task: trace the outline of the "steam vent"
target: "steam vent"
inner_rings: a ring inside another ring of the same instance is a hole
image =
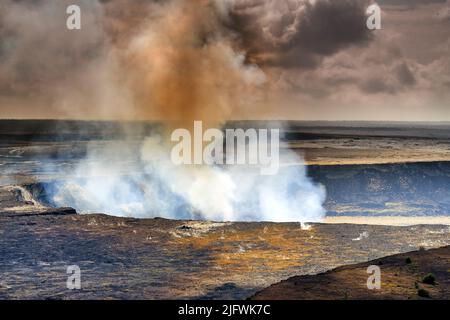
[[[324,307],[314,305],[314,315],[335,306],[354,311],[351,300],[449,300],[450,294],[450,0],[95,0],[0,0],[0,300],[145,300],[146,312],[184,319],[247,318],[279,318],[282,311],[298,316],[307,306],[298,300],[350,300]],[[414,303],[401,311],[434,309]],[[131,313],[113,303],[108,311]],[[14,313],[31,308],[13,305]],[[365,309],[385,311],[377,305]],[[74,312],[84,308],[63,307]]]

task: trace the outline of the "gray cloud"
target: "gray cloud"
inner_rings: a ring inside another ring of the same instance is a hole
[[[116,55],[117,52],[126,52],[131,42],[142,34],[144,26],[151,19],[161,19],[158,15],[160,6],[179,6],[190,0],[164,2],[153,0],[64,0],[60,1],[46,0],[23,1],[15,0],[3,0],[0,5],[0,57],[2,61],[0,68],[0,106],[15,105],[7,114],[21,115],[31,109],[30,117],[50,117],[56,113],[69,116],[115,117],[119,113],[131,113],[129,108],[130,100],[125,91],[134,89],[125,87],[127,78]],[[213,22],[205,20],[204,25],[199,23],[198,37],[201,45],[216,41],[218,36],[233,44],[235,48],[244,53],[247,60],[262,67],[289,68],[316,68],[324,58],[350,46],[368,43],[371,35],[365,27],[365,12],[367,1],[353,0],[332,1],[328,0],[293,0],[283,1],[237,0],[221,2],[211,2],[211,7],[216,13],[210,16],[220,20]],[[78,4],[82,10],[82,28],[79,32],[65,29],[66,8],[69,4]]]
[[[288,68],[295,67],[313,68],[319,65],[323,58],[349,46],[365,44],[371,39],[371,33],[366,27],[366,10],[370,1],[350,0],[335,1],[329,0],[320,0],[313,2],[302,0],[278,1],[237,1],[232,13],[233,22],[242,38],[243,47],[248,54],[251,61],[262,65]]]
[[[248,110],[240,109],[237,118],[274,114],[278,118],[333,118],[335,112],[364,119],[364,114],[357,116],[361,105],[369,105],[385,111],[368,113],[367,117],[383,115],[399,117],[388,105],[413,105],[424,114],[434,114],[437,119],[450,102],[448,91],[450,80],[450,26],[449,1],[424,1],[378,0],[383,10],[383,30],[372,32],[367,29],[365,12],[370,0],[286,0],[211,0],[210,4],[214,11],[204,22],[195,25],[194,52],[202,52],[219,38],[243,56],[244,62],[256,65],[266,73],[267,83],[258,91],[251,91],[259,108],[249,105]],[[0,8],[0,117],[67,117],[100,118],[133,117],[132,97],[137,85],[130,85],[128,74],[124,70],[131,62],[125,58],[131,43],[138,44],[135,39],[146,39],[146,24],[163,18],[157,9],[162,6],[178,6],[186,0],[159,1],[155,0],[1,0]],[[83,29],[75,32],[65,29],[65,6],[76,3],[82,7]],[[141,93],[155,96],[144,86]],[[157,57],[159,53],[152,50],[151,57]],[[138,73],[137,81],[142,81],[142,74]],[[149,56],[143,55],[144,66]],[[182,39],[191,39],[181,32]]]
[[[56,4],[52,1],[35,1],[29,2],[4,0],[0,5],[1,24],[0,29],[0,58],[3,62],[0,66],[1,83],[9,83],[18,94],[34,91],[48,90],[49,86],[67,76],[73,75],[74,71],[90,63],[97,58],[104,45],[104,37],[98,16],[100,8],[94,2],[84,1],[85,12],[83,16],[84,28],[78,32],[69,31],[65,27],[66,16],[60,13],[65,11],[68,2],[60,1]]]
[[[448,0],[378,0],[377,3],[381,5],[406,5],[410,6],[413,5],[424,5],[440,3],[444,3]]]
[[[41,118],[65,116],[72,117],[86,116],[101,117],[105,114],[113,116],[121,112],[114,101],[122,104],[125,100],[118,97],[123,94],[117,81],[115,65],[110,54],[111,47],[109,38],[104,30],[103,7],[98,1],[82,0],[73,1],[67,0],[56,1],[50,0],[21,1],[3,0],[0,4],[0,93],[0,111],[7,117],[27,117]],[[73,31],[66,28],[66,6],[76,3],[82,8],[82,30]]]
[[[397,67],[396,70],[397,76],[399,81],[403,86],[408,87],[412,86],[416,84],[416,80],[414,75],[406,63],[403,63]]]

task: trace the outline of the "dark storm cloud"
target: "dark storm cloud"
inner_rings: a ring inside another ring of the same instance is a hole
[[[71,117],[74,110],[77,117],[102,118],[104,114],[115,118],[118,110],[129,116],[134,108],[136,85],[130,85],[126,69],[132,60],[126,54],[130,48],[138,48],[156,34],[162,41],[173,36],[153,30],[158,21],[167,22],[167,28],[187,41],[182,44],[196,52],[187,64],[196,65],[210,44],[223,41],[233,54],[238,53],[237,63],[263,70],[267,80],[263,90],[251,92],[264,97],[258,101],[258,115],[270,110],[278,119],[287,116],[301,118],[309,107],[312,119],[333,118],[339,105],[339,112],[364,119],[364,114],[357,115],[362,104],[370,104],[375,109],[403,105],[406,111],[412,104],[427,114],[434,110],[436,119],[449,103],[448,88],[450,81],[450,2],[442,0],[377,0],[383,11],[382,30],[370,32],[366,27],[366,10],[372,0],[159,0],[0,0],[0,117]],[[193,30],[184,31],[181,17],[168,21],[171,12],[187,3],[210,6],[207,17],[192,18]],[[82,10],[82,30],[74,32],[65,29],[66,7],[70,4],[79,4]],[[140,57],[144,63],[134,66],[143,72],[148,72],[148,60],[161,58],[165,51],[152,45]],[[167,52],[181,54],[180,47],[175,47]],[[151,76],[149,72],[137,78],[138,82]],[[191,49],[189,39],[193,39],[196,47]],[[290,110],[282,115],[275,114],[283,110]],[[149,93],[148,87],[144,86],[142,92]],[[293,105],[292,109],[284,109],[286,105]],[[205,23],[193,23],[202,19]],[[390,98],[391,106],[385,100]],[[215,73],[208,70],[207,75]]]
[[[63,87],[65,83],[75,89],[79,88],[80,79],[97,65],[101,65],[112,45],[116,47],[124,46],[141,31],[140,25],[146,21],[155,3],[165,3],[157,0],[106,0],[96,1],[84,0],[64,1],[42,0],[1,0],[0,7],[0,91],[3,98],[9,96],[32,96],[42,98],[46,103],[56,100],[53,94],[54,89]],[[370,40],[370,33],[365,27],[365,11],[369,1],[362,0],[318,0],[314,2],[303,0],[276,1],[268,0],[237,0],[232,2],[225,15],[230,15],[231,19],[224,18],[222,22],[234,30],[236,45],[247,55],[247,59],[263,67],[270,66],[286,68],[295,67],[303,67],[310,68],[318,66],[323,58],[351,45],[362,44]],[[82,10],[83,29],[75,32],[65,29],[65,9],[70,4],[79,4]]]
[[[381,5],[423,5],[440,3],[444,3],[448,0],[378,0],[377,3]]]
[[[394,87],[386,82],[383,78],[373,77],[375,78],[371,78],[364,81],[360,84],[360,88],[363,92],[371,94],[386,93],[394,93],[395,91]]]
[[[323,58],[349,46],[366,44],[371,38],[371,33],[366,27],[366,11],[371,1],[351,0],[334,1],[330,0],[318,0],[314,2],[302,0],[278,1],[270,1],[246,0],[237,2],[231,14],[237,30],[242,37],[243,47],[248,54],[251,61],[260,65],[277,66],[286,68],[297,67],[310,68],[317,67]]]

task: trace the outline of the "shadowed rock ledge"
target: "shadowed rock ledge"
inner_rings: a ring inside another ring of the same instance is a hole
[[[77,214],[76,210],[70,207],[54,208],[46,205],[36,200],[26,188],[21,186],[2,186],[0,189],[0,217],[16,217],[23,216],[46,215],[68,215]]]

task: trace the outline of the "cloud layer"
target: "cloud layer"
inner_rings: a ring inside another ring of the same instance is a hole
[[[120,0],[32,1],[2,0],[0,8],[0,118],[138,118],[227,119],[254,118],[426,120],[449,120],[450,57],[450,2],[425,0],[419,1],[381,0],[383,30],[369,31],[365,25],[368,0],[284,0],[192,0],[148,1]],[[82,31],[70,31],[65,28],[66,6],[77,3],[82,9]]]

